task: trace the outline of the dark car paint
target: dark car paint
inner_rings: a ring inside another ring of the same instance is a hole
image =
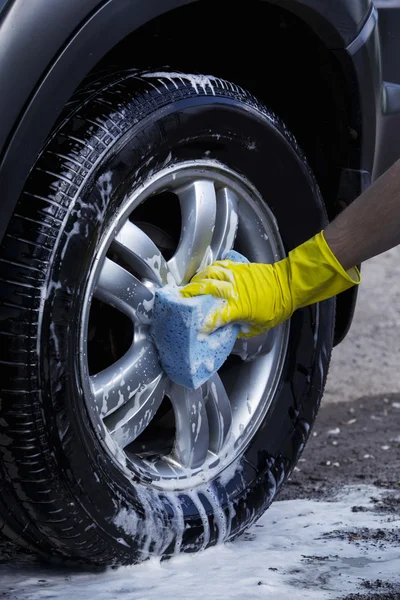
[[[381,99],[382,103],[380,125],[380,134],[376,149],[374,171],[375,176],[383,172],[399,158],[400,120],[400,0],[375,0],[375,5],[379,13],[379,40],[383,85]]]
[[[4,233],[30,169],[57,117],[76,87],[101,58],[122,39],[142,25],[161,14],[198,0],[119,0],[37,0],[30,2],[23,0],[0,0],[0,80],[4,83],[0,100],[0,241]],[[377,24],[377,11],[370,0],[269,0],[292,12],[306,22],[339,59],[348,65],[349,58],[355,73],[361,104],[360,111],[362,143],[360,163],[343,169],[339,196],[349,203],[375,177],[388,167],[400,154],[397,141],[400,135],[400,67],[397,81],[382,82],[382,73],[396,74],[399,52],[395,57],[390,51],[393,35],[392,31],[383,31]],[[356,296],[356,292],[343,295],[339,304],[342,315],[337,333],[336,342],[343,338],[350,324]],[[400,21],[400,3],[393,0],[381,0],[377,3],[384,24],[394,16]],[[349,74],[349,82],[354,73]]]
[[[326,45],[330,48],[345,47],[349,45],[360,32],[371,8],[372,0],[272,0],[272,2],[289,10],[304,20],[323,38]]]
[[[1,122],[0,135],[0,149],[3,145],[7,126],[12,127],[14,122],[32,90],[36,87],[42,76],[74,34],[93,14],[101,9],[112,9],[114,14],[108,31],[104,32],[111,41],[105,40],[103,52],[107,51],[106,46],[112,47],[115,38],[121,39],[124,35],[160,14],[197,0],[168,0],[162,3],[152,0],[83,0],[51,0],[37,0],[30,2],[23,0],[9,0],[0,27],[2,53],[0,55],[0,80],[9,82],[0,103]],[[371,0],[337,0],[331,3],[321,0],[272,0],[272,2],[288,9],[308,22],[325,40],[328,47],[334,48],[347,46],[358,34],[370,8]],[[24,78],[19,77],[22,60]],[[7,0],[1,0],[0,6],[5,5]],[[115,24],[116,31],[112,31],[111,26]],[[128,22],[124,24],[122,18],[127,18]],[[6,101],[12,97],[12,102]],[[89,68],[90,58],[87,62]]]

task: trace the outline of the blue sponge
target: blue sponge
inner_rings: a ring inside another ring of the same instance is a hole
[[[190,389],[196,389],[208,380],[222,365],[231,352],[240,330],[240,325],[227,325],[208,335],[199,333],[205,317],[210,312],[222,305],[224,301],[209,295],[187,298],[182,298],[179,293],[179,288],[162,288],[156,292],[153,312],[152,335],[158,350],[161,363],[165,371],[171,380]],[[235,251],[230,251],[225,258],[237,262],[247,263],[247,259]]]

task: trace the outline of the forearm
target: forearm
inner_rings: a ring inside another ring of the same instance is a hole
[[[324,230],[325,239],[335,256],[346,270],[395,246],[400,244],[400,159],[363,193],[331,223]]]

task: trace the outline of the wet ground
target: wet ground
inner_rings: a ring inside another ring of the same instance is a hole
[[[329,403],[322,406],[308,444],[296,468],[280,495],[280,499],[308,498],[319,499],[329,499],[333,492],[344,485],[363,484],[374,485],[383,489],[398,490],[398,501],[386,507],[400,516],[400,393],[386,396],[367,397],[348,403]]]
[[[279,496],[279,500],[306,499],[331,500],[343,486],[372,485],[382,494],[371,499],[371,506],[367,507],[355,504],[350,508],[354,514],[371,511],[381,515],[384,522],[394,521],[394,528],[384,529],[355,526],[345,531],[331,531],[331,539],[341,537],[358,546],[360,557],[364,556],[366,547],[371,543],[378,545],[382,556],[396,548],[400,558],[400,527],[395,523],[400,517],[400,394],[365,397],[349,403],[327,403],[322,406],[310,440],[294,472]],[[344,600],[400,600],[400,572],[394,573],[391,581],[364,579],[360,580],[360,590],[356,593],[344,596]]]

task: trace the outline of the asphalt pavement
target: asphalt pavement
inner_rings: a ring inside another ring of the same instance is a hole
[[[323,403],[347,401],[359,398],[400,392],[400,246],[365,263],[361,269],[362,281],[359,290],[356,310],[351,329],[344,341],[334,349],[332,360]]]

